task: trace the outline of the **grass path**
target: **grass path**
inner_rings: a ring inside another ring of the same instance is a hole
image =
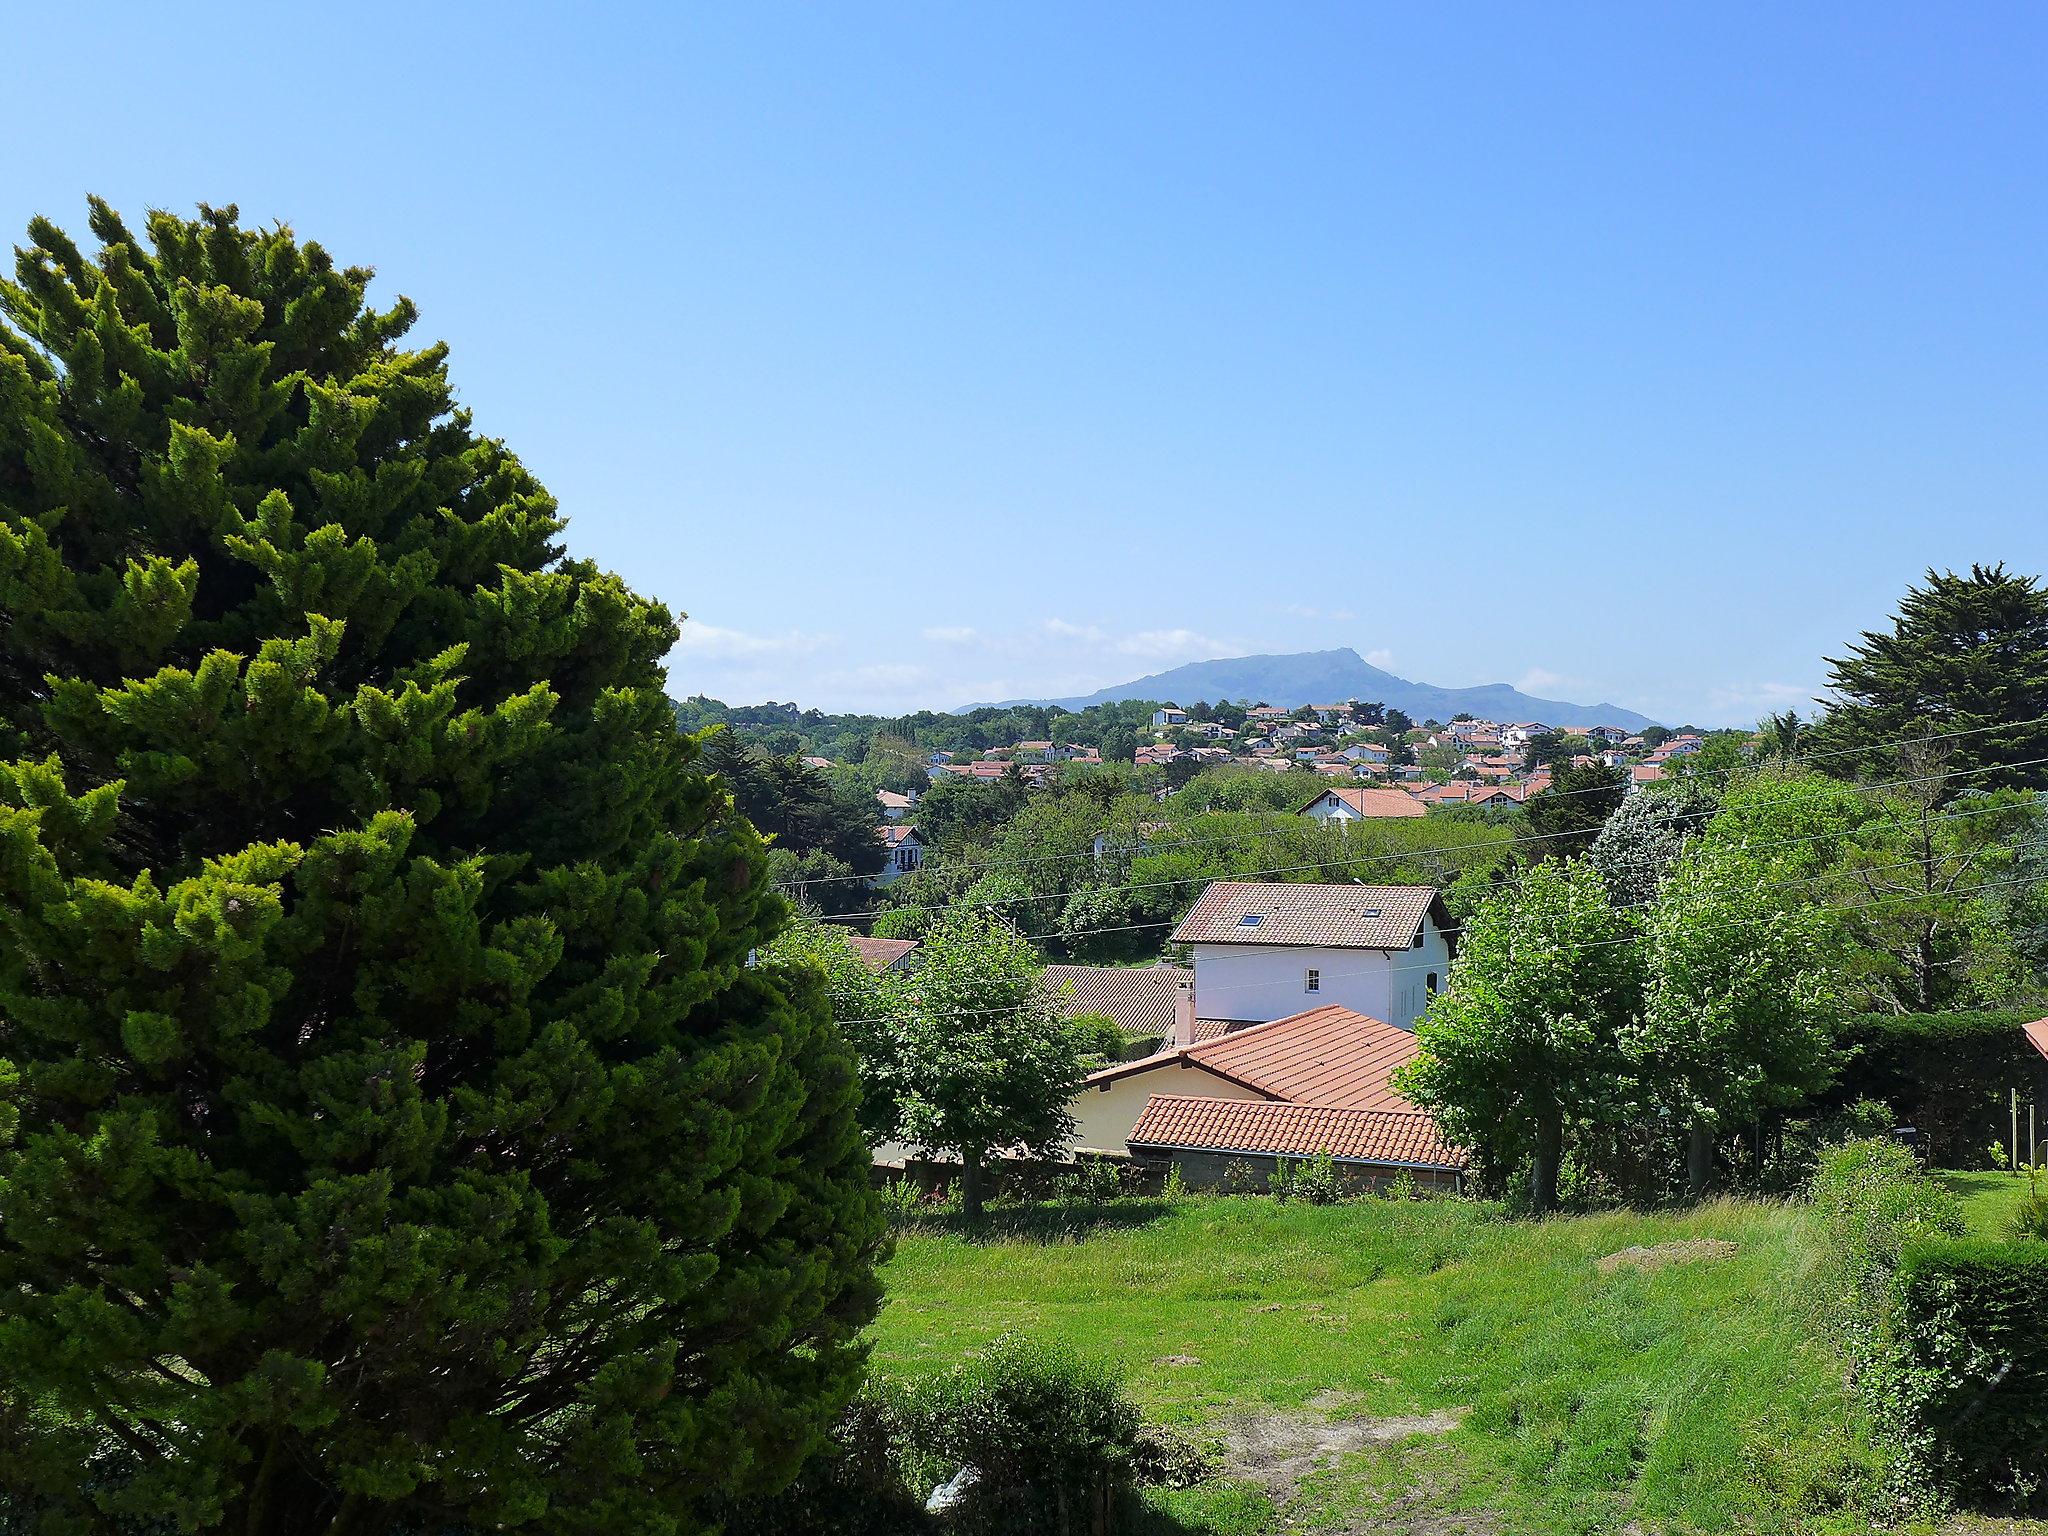
[[[1027,1331],[1125,1364],[1133,1393],[1152,1416],[1222,1435],[1237,1415],[1294,1412],[1373,1418],[1467,1409],[1453,1431],[1371,1446],[1312,1478],[1285,1511],[1288,1526],[1335,1531],[1583,1531],[1865,1530],[1875,1459],[1835,1357],[1799,1303],[1805,1214],[1793,1206],[1720,1202],[1672,1216],[1603,1215],[1527,1225],[1466,1202],[1366,1202],[1318,1209],[1254,1198],[1208,1198],[1137,1210],[1137,1223],[1062,1242],[905,1235],[885,1275],[890,1298],[872,1333],[879,1367],[904,1373],[945,1366],[1005,1330]],[[1270,1500],[1212,1484],[1166,1501],[1179,1529],[1253,1532],[1276,1524]],[[1602,1273],[1594,1261],[1623,1249],[1701,1239],[1734,1244],[1728,1257]]]

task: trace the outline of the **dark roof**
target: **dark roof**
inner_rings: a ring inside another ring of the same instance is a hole
[[[1128,1145],[1137,1147],[1310,1156],[1323,1153],[1344,1161],[1459,1170],[1467,1166],[1464,1155],[1443,1142],[1433,1117],[1416,1111],[1396,1111],[1157,1094],[1151,1096],[1129,1135]]]
[[[1054,965],[1044,967],[1043,980],[1067,1018],[1084,1013],[1106,1015],[1132,1037],[1167,1036],[1173,1027],[1176,992],[1182,982],[1193,979],[1187,968],[1159,965],[1141,968]]]
[[[1194,1066],[1276,1100],[1357,1108],[1413,1110],[1414,1106],[1388,1086],[1388,1075],[1413,1057],[1418,1048],[1412,1033],[1338,1005],[1331,1005],[1229,1032],[1190,1046],[1107,1067],[1089,1076],[1090,1083],[1102,1083],[1168,1065]]]
[[[1323,884],[1283,884],[1218,881],[1209,886],[1170,936],[1175,943],[1223,943],[1382,949],[1410,948],[1426,913],[1434,912],[1440,928],[1447,925],[1447,917],[1435,888],[1424,886],[1378,886]]]

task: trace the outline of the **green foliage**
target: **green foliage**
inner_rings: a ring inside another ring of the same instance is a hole
[[[1911,1400],[1912,1428],[1935,1474],[1953,1491],[2003,1494],[2023,1506],[2048,1489],[2048,1327],[2043,1326],[2042,1307],[2048,1295],[2048,1242],[1948,1239],[1915,1243],[1906,1250],[1900,1268],[1898,1329],[1905,1364],[1915,1388]]]
[[[1113,1372],[1058,1346],[1005,1334],[946,1372],[907,1380],[883,1377],[871,1383],[790,1493],[765,1504],[732,1511],[728,1529],[740,1536],[900,1536],[939,1530],[984,1536],[1085,1536],[1125,1510],[1136,1482],[1182,1487],[1206,1470],[1199,1452],[1171,1433],[1147,1428]],[[957,1506],[940,1519],[925,1514],[926,1497],[965,1467],[977,1474]]]
[[[1642,999],[1641,961],[1632,922],[1612,907],[1597,873],[1578,861],[1532,865],[1518,883],[1485,900],[1466,928],[1447,991],[1435,1000],[1416,1031],[1421,1052],[1395,1079],[1400,1091],[1438,1116],[1448,1139],[1475,1152],[1483,1176],[1495,1181],[1526,1158],[1533,1162],[1533,1206],[1539,1213],[1556,1207],[1559,1166],[1572,1128],[1612,1123],[1627,1105],[1631,1079],[1625,1039]]]
[[[678,635],[670,614],[559,547],[564,521],[542,485],[455,406],[443,347],[404,348],[414,307],[369,308],[369,276],[280,228],[242,229],[232,208],[150,216],[145,240],[95,202],[96,257],[39,218],[0,297],[0,1170],[0,1481],[59,1530],[120,1518],[266,1533],[381,1530],[396,1521],[587,1532],[697,1530],[708,1498],[769,1488],[788,1476],[855,1386],[880,1234],[854,1118],[854,1068],[814,977],[748,969],[787,913],[766,883],[767,850],[675,727],[658,666]]]
[[[1275,1198],[1320,1205],[1335,1203],[1343,1194],[1342,1184],[1333,1158],[1326,1152],[1304,1159],[1280,1159],[1270,1176],[1269,1189]]]
[[[1580,767],[1562,767],[1554,771],[1550,790],[1530,797],[1524,808],[1531,836],[1542,840],[1529,845],[1532,856],[1541,860],[1558,860],[1583,851],[1592,843],[1610,815],[1622,805],[1628,780],[1625,771],[1595,763]]]
[[[1029,942],[1003,921],[973,908],[944,913],[922,937],[919,965],[912,973],[884,980],[895,1012],[896,1138],[930,1152],[952,1152],[961,1158],[967,1215],[979,1215],[982,1171],[990,1154],[1015,1148],[1037,1154],[1060,1146],[1073,1129],[1067,1105],[1086,1073],[1074,1038],[1041,981],[1041,965]]]
[[[1690,1183],[1696,1196],[1709,1178],[1708,1156],[1715,1136],[1757,1121],[1767,1112],[1795,1107],[1828,1083],[1834,1065],[1830,1024],[1837,1010],[1838,982],[1831,969],[1831,928],[1822,912],[1785,902],[1768,884],[1768,870],[1725,848],[1708,848],[1679,860],[1644,921],[1648,975],[1643,1016],[1631,1035],[1631,1050],[1649,1097],[1677,1124],[1692,1129]]]
[[[795,896],[828,911],[846,911],[863,903],[868,893],[863,883],[848,876],[872,876],[881,869],[885,854],[876,834],[879,812],[872,792],[848,782],[835,782],[793,756],[770,756],[721,729],[710,732],[704,742],[704,764],[718,775],[742,814],[774,844],[776,881]]]
[[[1625,907],[1648,905],[1689,840],[1697,840],[1716,811],[1719,802],[1705,789],[1689,781],[1655,785],[1628,796],[1606,821],[1586,852],[1587,862],[1600,873],[1615,904]]]
[[[1899,1123],[1916,1127],[1926,1156],[1940,1167],[1982,1167],[1987,1143],[2005,1147],[2010,1089],[2048,1100],[2048,1064],[2026,1043],[2019,1026],[2039,1013],[2039,1009],[1938,1014],[1859,1014],[1838,1021],[1835,1040],[1844,1060],[1835,1085],[1815,1102],[1821,1112],[1862,1098],[1889,1104]]]
[[[1956,782],[1974,787],[2042,788],[2048,784],[2048,594],[2034,578],[2009,572],[2001,565],[1973,565],[1967,575],[1929,570],[1924,585],[1909,588],[1888,631],[1867,632],[1839,659],[1830,658],[1830,688],[1840,701],[1809,733],[1809,749],[1828,751],[1827,769],[1846,777],[1866,773],[1888,778],[1898,771],[1897,743],[1923,732],[1947,735],[1952,769],[1989,770]]]

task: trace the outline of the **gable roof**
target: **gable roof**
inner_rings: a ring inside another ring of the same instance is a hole
[[[1414,1057],[1419,1048],[1412,1033],[1338,1005],[1326,1006],[1224,1034],[1193,1045],[1101,1069],[1087,1080],[1097,1085],[1167,1066],[1194,1067],[1278,1101],[1413,1112],[1415,1106],[1388,1087],[1388,1074]]]
[[[1427,807],[1405,791],[1367,786],[1341,786],[1325,789],[1299,809],[1298,814],[1305,814],[1326,799],[1334,797],[1362,817],[1410,817],[1427,815]]]
[[[897,822],[881,824],[876,830],[880,839],[888,848],[894,848],[908,841],[922,842],[914,826],[905,823]]]
[[[1311,1156],[1321,1153],[1346,1161],[1453,1170],[1466,1167],[1465,1155],[1444,1143],[1433,1118],[1424,1113],[1152,1094],[1127,1139],[1129,1146]]]
[[[1448,915],[1434,887],[1267,883],[1220,881],[1210,884],[1170,936],[1170,942],[1250,944],[1404,950],[1412,944],[1426,913],[1433,913],[1440,928],[1448,925]]]
[[[913,807],[916,802],[909,796],[879,788],[876,793],[876,800],[886,810],[907,810]]]
[[[869,969],[878,974],[892,969],[902,962],[917,946],[917,940],[879,938],[849,933],[846,939]]]
[[[1169,1036],[1173,1028],[1176,997],[1180,984],[1193,976],[1187,968],[1162,965],[1143,967],[1102,967],[1054,964],[1043,967],[1043,982],[1067,1018],[1085,1013],[1106,1015],[1130,1036]]]

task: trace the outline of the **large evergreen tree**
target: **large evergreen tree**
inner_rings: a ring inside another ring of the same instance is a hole
[[[852,1386],[879,1231],[865,1183],[851,1069],[813,970],[747,966],[785,917],[765,878],[765,848],[673,725],[657,665],[676,637],[669,613],[561,549],[557,506],[514,456],[454,407],[442,347],[405,348],[414,308],[367,306],[369,274],[280,229],[243,229],[233,208],[150,217],[144,239],[95,202],[96,256],[37,219],[0,304],[0,1483],[68,1532],[122,1513],[244,1533],[360,1533],[436,1525],[586,1532],[692,1530],[700,1503],[785,1477]]]
[[[1824,753],[1827,770],[1848,776],[1860,770],[1888,777],[1897,774],[1899,746],[1917,736],[1940,735],[1948,760],[1947,793],[1967,788],[2048,788],[2048,593],[2035,578],[2009,572],[2001,565],[1972,567],[1967,575],[1929,570],[1924,586],[1909,588],[1889,632],[1868,632],[1840,658],[1829,658],[1830,684],[1838,700],[1808,736],[1804,750]]]

